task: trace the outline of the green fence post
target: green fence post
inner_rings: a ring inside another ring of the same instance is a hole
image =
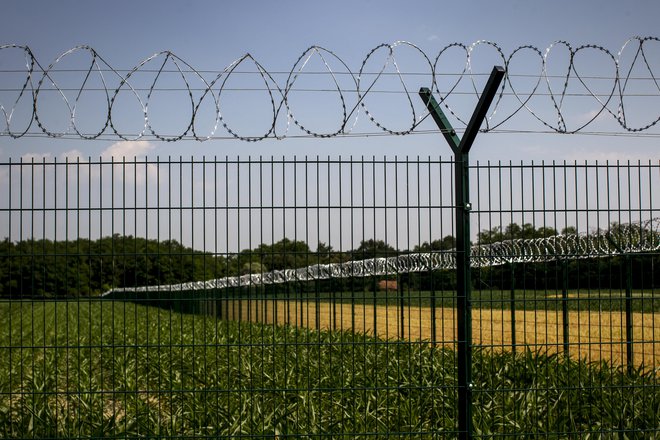
[[[316,330],[320,330],[320,302],[321,304],[320,297],[320,280],[316,279],[318,280],[315,280],[315,326]]]
[[[510,263],[510,273],[511,277],[510,282],[511,282],[510,289],[510,302],[511,324],[511,338],[512,352],[515,356],[516,350],[516,321],[515,288],[515,267],[513,263]]]
[[[397,273],[396,283],[397,281],[397,289],[396,289],[398,297],[399,303],[399,325],[400,329],[399,333],[399,337],[402,341],[405,337],[405,306],[404,291],[401,276]]]
[[[605,235],[608,241],[621,255],[623,253],[625,277],[625,315],[626,337],[626,363],[628,372],[634,371],[633,346],[632,315],[632,257],[630,253],[625,251],[610,235]]]
[[[454,159],[456,238],[457,302],[457,323],[458,389],[458,421],[459,439],[473,439],[472,416],[472,347],[470,245],[470,221],[469,217],[472,206],[469,200],[469,152],[490,105],[503,78],[505,71],[503,67],[495,66],[492,72],[461,140],[458,136],[428,88],[421,88],[419,94],[442,133],[454,154]]]
[[[568,264],[567,260],[562,260],[561,264],[562,270],[562,312],[563,334],[563,347],[565,355],[569,355],[570,338],[569,331],[569,320],[568,303],[569,299],[568,294],[568,283],[569,279],[568,270]]]
[[[625,261],[626,284],[625,301],[626,331],[626,353],[627,367],[629,372],[634,371],[633,346],[632,317],[632,258],[630,254],[625,254]]]
[[[431,269],[429,270],[430,286],[430,296],[431,318],[431,341],[433,346],[437,345],[437,329],[436,304],[436,296],[434,279],[433,270]]]

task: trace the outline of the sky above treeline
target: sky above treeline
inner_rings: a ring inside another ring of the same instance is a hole
[[[622,1],[371,1],[131,1],[95,2],[7,0],[0,21],[0,163],[0,205],[8,207],[0,228],[0,238],[50,237],[54,239],[115,234],[177,239],[187,246],[220,252],[254,247],[256,243],[305,238],[313,249],[319,241],[341,249],[354,249],[362,239],[385,239],[403,249],[452,234],[451,192],[450,171],[435,173],[437,167],[447,167],[452,153],[417,94],[420,88],[429,86],[460,136],[494,65],[505,65],[509,72],[492,105],[471,152],[471,162],[528,163],[643,162],[636,179],[617,166],[588,174],[584,169],[562,179],[567,189],[551,202],[579,212],[597,206],[592,217],[550,218],[535,208],[546,206],[545,181],[533,185],[516,174],[498,188],[510,202],[505,218],[474,217],[473,233],[513,222],[581,230],[656,216],[657,196],[620,195],[635,184],[652,193],[660,152],[660,35],[657,24],[660,6],[656,0]],[[346,204],[357,194],[373,194],[361,204],[398,206],[417,192],[418,199],[443,208],[416,217],[403,207],[381,219],[375,207],[368,214]],[[318,206],[344,206],[333,211],[288,210],[286,202],[312,207],[315,181]],[[394,174],[412,169],[409,181],[427,182],[427,189],[389,182]],[[493,197],[485,183],[472,185],[473,197],[488,205]],[[326,159],[327,171],[297,166],[305,157]],[[175,210],[187,206],[226,207],[228,213],[217,221],[208,209]],[[351,168],[351,157],[372,164],[372,175],[359,174],[365,166]],[[101,212],[70,209],[87,204],[100,207]],[[525,198],[530,214],[512,209]],[[270,204],[279,208],[268,213],[261,208]],[[47,166],[57,160],[73,166]],[[107,166],[110,159],[129,164]],[[250,143],[237,138],[266,138]],[[544,179],[541,170],[531,180]],[[142,203],[150,209],[132,209]],[[32,77],[26,70],[34,62]]]
[[[459,131],[469,117],[489,71],[522,46],[532,45],[547,56],[547,73],[529,102],[526,95],[539,81],[540,57],[530,49],[518,50],[508,69],[519,76],[506,85],[505,94],[490,121],[500,129],[479,135],[473,149],[473,160],[657,160],[658,126],[638,132],[627,132],[609,111],[618,115],[622,82],[616,83],[612,59],[601,49],[585,48],[575,55],[570,85],[561,96],[570,54],[563,40],[575,48],[585,45],[600,46],[622,61],[621,77],[636,53],[632,43],[622,55],[618,53],[630,37],[660,36],[657,29],[660,5],[657,1],[489,1],[413,2],[375,1],[348,2],[268,1],[234,2],[189,1],[40,2],[5,1],[0,22],[0,44],[28,45],[43,69],[68,49],[81,45],[91,46],[107,64],[124,75],[147,58],[161,51],[172,51],[181,62],[200,72],[210,82],[233,62],[248,53],[258,64],[248,59],[240,68],[254,73],[219,79],[215,91],[224,79],[220,123],[214,120],[214,97],[205,100],[195,120],[195,129],[204,136],[211,134],[222,140],[163,142],[146,132],[146,136],[121,143],[108,126],[98,140],[86,141],[67,136],[61,139],[46,138],[35,122],[29,131],[36,135],[16,139],[0,136],[0,159],[131,156],[365,156],[450,156],[450,151],[441,137],[429,117],[415,130],[424,134],[397,137],[381,130],[370,118],[394,131],[405,131],[424,111],[416,92],[421,86],[433,86],[430,66],[443,48],[455,42],[468,46],[483,39],[495,43],[473,46],[470,56],[473,78],[464,77],[447,101],[450,118]],[[143,66],[130,80],[143,104],[149,103],[149,122],[158,133],[174,135],[186,131],[194,110],[179,74],[171,70],[154,83],[154,75],[166,58],[162,54]],[[652,41],[645,45],[647,65],[639,57],[630,75],[634,78],[625,85],[627,123],[633,128],[645,126],[660,116],[660,42]],[[293,117],[288,122],[284,111],[277,114],[276,131],[288,138],[247,143],[233,138],[222,126],[223,121],[237,135],[259,136],[268,131],[274,110],[257,65],[272,74],[271,90],[285,87],[291,71],[322,72],[319,76],[300,74],[289,100]],[[46,80],[38,101],[39,122],[52,133],[69,129],[70,115],[59,94]],[[107,113],[107,96],[85,92],[76,111],[76,124],[92,134],[102,129]],[[22,52],[6,49],[0,52],[0,101],[7,113],[16,99],[21,74],[5,72],[20,65]],[[132,136],[143,129],[144,117],[135,98],[123,92],[112,111],[113,127]],[[437,64],[437,87],[445,91],[453,86],[467,63],[462,48],[455,46],[444,52]],[[86,72],[54,72],[52,76],[72,104]],[[78,69],[90,62],[89,52],[79,51],[61,60],[53,69]],[[333,133],[345,122],[352,135],[325,139],[310,137],[296,123],[318,133]],[[358,104],[354,77],[362,67],[361,90],[372,86],[373,92],[364,99],[368,115]],[[303,68],[298,59],[313,44],[333,52],[312,56]],[[203,95],[200,78],[186,73],[197,103]],[[396,46],[388,63],[387,46],[369,53],[383,43],[392,44],[399,40],[414,44]],[[554,134],[556,128],[574,129],[588,123],[579,135]],[[119,76],[105,72],[106,88],[117,87]],[[93,74],[86,87],[101,89],[100,78]],[[13,114],[12,128],[22,126],[20,108]],[[366,72],[385,71],[376,82]],[[528,108],[515,112],[522,99]],[[336,82],[328,73],[327,66],[336,74]],[[165,70],[175,68],[171,58]],[[28,106],[25,97],[17,107]],[[339,85],[344,95],[332,91]],[[342,120],[343,111],[354,112]],[[148,97],[150,85],[157,89]],[[513,86],[520,95],[510,94]]]

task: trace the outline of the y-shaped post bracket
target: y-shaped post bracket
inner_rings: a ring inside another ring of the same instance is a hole
[[[469,215],[471,208],[469,200],[469,152],[492,101],[503,78],[505,71],[503,67],[495,65],[461,140],[427,87],[420,89],[419,94],[455,155],[455,196],[457,287],[457,321],[458,387],[459,405],[458,409],[459,423],[459,439],[473,439],[472,418],[472,360],[470,254],[470,230]]]

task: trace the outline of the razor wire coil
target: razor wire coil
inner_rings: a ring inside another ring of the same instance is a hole
[[[356,71],[334,52],[319,46],[311,46],[299,56],[289,71],[269,70],[247,52],[220,71],[198,70],[170,51],[159,52],[143,60],[131,69],[116,69],[91,46],[77,46],[66,51],[44,68],[29,47],[13,44],[0,46],[0,62],[12,51],[21,51],[25,59],[25,69],[1,71],[25,74],[13,87],[3,87],[3,93],[14,93],[7,102],[0,102],[4,123],[0,135],[16,138],[35,135],[56,138],[76,138],[90,140],[110,137],[123,140],[154,139],[167,142],[226,138],[252,142],[270,138],[279,139],[295,136],[290,129],[295,127],[308,136],[326,138],[353,134],[361,112],[377,130],[389,135],[405,135],[417,132],[419,126],[429,115],[416,109],[418,87],[407,84],[405,76],[416,75],[415,85],[429,86],[447,112],[461,124],[466,126],[466,119],[456,108],[453,98],[465,95],[479,96],[478,80],[481,75],[475,68],[478,48],[484,47],[494,52],[507,73],[481,130],[487,132],[503,129],[515,115],[525,111],[549,131],[559,133],[576,133],[586,131],[601,115],[609,114],[626,133],[637,133],[649,130],[660,122],[660,114],[651,116],[647,122],[632,122],[626,101],[641,94],[630,85],[641,78],[650,84],[649,91],[641,95],[651,98],[660,98],[660,81],[654,56],[660,37],[636,37],[628,39],[616,53],[594,43],[574,47],[566,41],[556,41],[543,50],[531,45],[522,45],[507,55],[497,43],[481,40],[471,44],[450,43],[433,56],[412,43],[403,41],[379,45],[369,51]],[[260,134],[248,135],[231,124],[222,108],[223,94],[237,89],[227,82],[236,75],[250,72],[258,74],[260,85],[254,90],[266,91],[269,121]],[[340,111],[338,126],[325,131],[311,128],[293,108],[291,97],[301,76],[314,73],[329,75],[331,85],[322,90],[310,89],[311,93],[332,93],[337,95]],[[182,80],[178,90],[186,94],[191,118],[183,122],[181,132],[165,133],[153,126],[151,115],[154,93],[161,90],[159,80],[166,74],[174,74]],[[389,127],[369,104],[369,97],[379,93],[378,81],[388,76],[395,77],[401,89],[393,91],[405,95],[405,105],[410,111],[409,125],[402,128]],[[103,92],[101,112],[105,115],[96,130],[82,130],[77,119],[83,94],[93,90]],[[142,118],[141,131],[126,131],[117,126],[117,99],[126,93],[135,99]],[[58,94],[68,112],[68,128],[54,131],[45,121],[42,98],[47,91]],[[567,114],[567,99],[576,95],[593,99],[595,107],[587,119],[571,128]],[[589,52],[596,52],[615,72],[608,77],[578,70],[578,61]],[[441,71],[446,53],[457,50],[464,55],[464,64],[455,69],[455,80],[445,89],[440,89],[439,78],[449,75]],[[397,59],[397,51],[403,48],[412,51],[424,67],[408,74]],[[526,54],[539,59],[538,74],[518,74],[514,62]],[[551,73],[552,55],[559,51],[567,53],[565,74]],[[73,54],[87,56],[87,68],[78,69],[58,69]],[[54,74],[63,72],[80,74],[79,87],[59,85]],[[204,106],[212,108],[212,126],[208,133],[201,133],[198,123]],[[544,97],[552,118],[531,105],[533,97]],[[523,93],[516,85],[516,77],[533,79],[531,90]],[[306,70],[316,57],[325,70],[316,72]],[[384,51],[384,63],[374,70],[367,67]],[[590,81],[606,81],[612,81],[605,89],[596,91]],[[150,75],[146,86],[139,86],[138,75]],[[339,77],[348,78],[350,89],[340,83]],[[31,111],[17,112],[20,105],[31,107]],[[569,87],[569,83],[579,84],[580,93]],[[463,81],[467,82],[468,91],[458,89]],[[563,86],[553,86],[552,81],[558,79]],[[98,85],[92,86],[92,78],[97,78]],[[632,60],[625,58],[632,52]]]

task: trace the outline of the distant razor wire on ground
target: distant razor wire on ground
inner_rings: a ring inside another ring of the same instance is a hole
[[[453,43],[430,55],[412,43],[402,41],[378,46],[369,51],[356,70],[333,51],[314,45],[303,52],[289,70],[269,70],[248,52],[220,70],[198,70],[171,51],[158,52],[129,69],[115,68],[91,46],[78,46],[64,52],[48,65],[39,61],[28,45],[0,45],[0,106],[4,120],[1,135],[15,138],[28,137],[177,141],[182,140],[236,139],[246,141],[292,137],[322,137],[420,134],[429,131],[419,126],[429,115],[416,94],[420,86],[429,87],[455,122],[458,130],[466,126],[470,115],[461,109],[461,101],[478,99],[482,80],[488,76],[480,70],[484,60],[504,66],[507,73],[481,130],[488,132],[544,131],[566,133],[653,135],[649,130],[660,122],[657,103],[660,98],[660,37],[632,37],[616,53],[594,43],[575,47],[561,40],[543,49],[524,44],[507,54],[496,42],[478,41],[472,44]],[[225,107],[237,104],[230,96],[240,92],[244,98],[254,91],[263,94],[260,104],[241,108],[241,114],[258,112],[262,117],[247,128],[236,122],[236,115]],[[315,113],[300,109],[331,93],[334,118],[320,118],[332,121],[333,127],[316,127]],[[383,117],[390,98],[395,96],[397,109],[408,113],[406,125],[400,127]],[[614,131],[604,131],[598,121],[604,116],[616,122]],[[514,118],[527,116],[537,127],[515,125]],[[162,99],[161,94],[178,93],[181,98],[174,103]],[[356,128],[361,112],[372,128]],[[155,121],[165,115],[178,120],[161,126]],[[300,101],[301,93],[310,101]]]
[[[650,220],[624,224],[615,224],[608,229],[595,231],[591,233],[573,233],[540,238],[507,240],[489,244],[479,244],[472,246],[470,265],[475,268],[521,263],[541,263],[553,261],[618,256],[629,254],[649,252],[657,252],[660,248],[660,218],[654,218]],[[371,258],[340,263],[318,264],[300,268],[268,271],[220,278],[206,281],[199,281],[177,284],[115,288],[105,293],[104,296],[122,292],[164,292],[220,289],[234,287],[243,287],[355,277],[391,276],[403,273],[456,269],[456,250],[446,250],[437,252],[411,253],[389,257]]]

